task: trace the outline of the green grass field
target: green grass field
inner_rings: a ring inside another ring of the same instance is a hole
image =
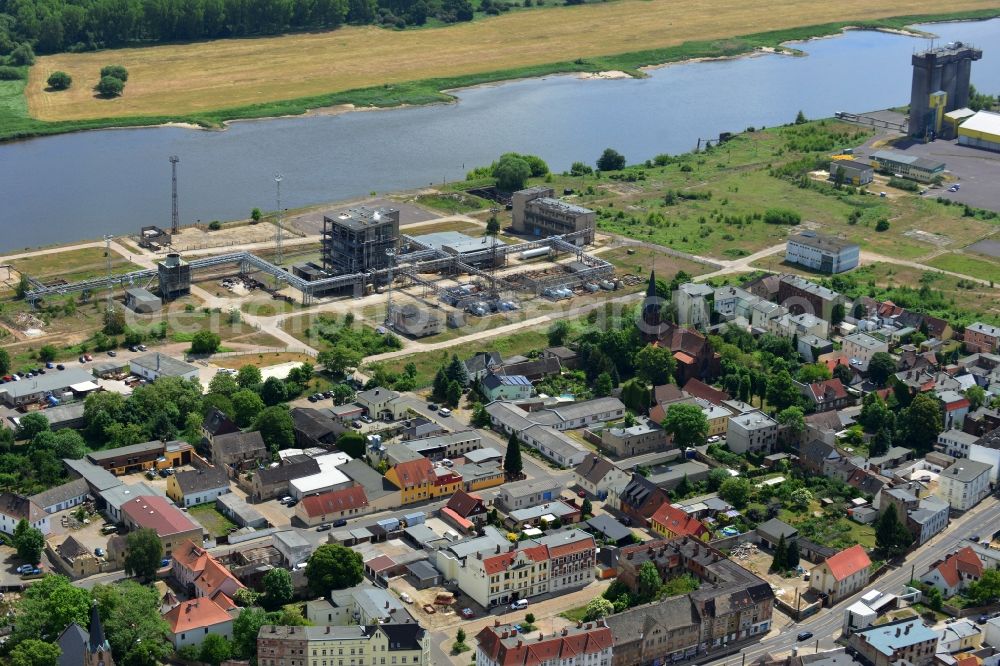
[[[217,538],[228,534],[230,530],[238,526],[222,514],[216,509],[214,503],[207,503],[192,507],[188,511],[211,535]]]
[[[1000,281],[1000,262],[975,255],[966,254],[948,253],[931,259],[928,264],[940,269],[971,276],[981,279],[993,281]]]

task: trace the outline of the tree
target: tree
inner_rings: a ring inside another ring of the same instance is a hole
[[[662,580],[659,572],[655,564],[651,561],[647,560],[640,565],[636,582],[636,591],[641,602],[640,603],[651,601],[655,598],[662,584]]]
[[[804,413],[801,407],[796,406],[792,406],[782,410],[778,413],[776,418],[778,422],[797,438],[805,432],[806,425],[804,419]]]
[[[254,429],[259,430],[265,443],[271,451],[275,452],[292,447],[295,443],[294,424],[288,408],[282,405],[275,405],[264,409],[258,416],[254,424]]]
[[[73,622],[86,627],[91,605],[89,593],[85,590],[74,586],[66,576],[52,574],[44,577],[26,588],[14,609],[14,628],[8,644],[15,645],[29,639],[37,639],[54,643],[65,628]]]
[[[912,536],[903,523],[899,520],[895,505],[890,505],[876,522],[875,532],[876,540],[876,549],[885,557],[891,559],[905,552],[913,542]]]
[[[459,359],[457,355],[453,354],[451,359],[445,369],[445,373],[449,381],[457,381],[461,387],[469,386],[469,377],[467,369],[464,363]]]
[[[808,122],[802,110],[799,110],[797,114],[794,122],[796,125],[803,124]]]
[[[646,413],[650,406],[651,392],[647,384],[642,379],[634,378],[622,384],[621,391],[621,399],[631,412],[640,413]],[[598,377],[598,383],[602,379]]]
[[[610,395],[613,389],[613,382],[610,374],[606,372],[602,372],[597,378],[594,385],[594,393],[595,397],[605,397]]]
[[[967,589],[967,595],[979,605],[986,605],[994,602],[1000,599],[1000,571],[993,569],[988,569],[982,573],[980,580],[970,583]]]
[[[722,484],[731,477],[727,470],[723,468],[715,468],[710,471],[706,480],[708,490],[714,492],[718,491]]]
[[[983,406],[986,400],[986,394],[985,390],[977,385],[978,386],[973,386],[966,390],[964,394],[970,403],[970,411],[976,410]]]
[[[869,455],[873,457],[884,455],[888,452],[892,444],[892,435],[889,429],[884,427],[879,429],[871,439],[869,445]]]
[[[884,428],[891,428],[895,422],[895,418],[893,414],[889,409],[885,402],[877,392],[871,392],[864,397],[862,407],[858,417],[858,421],[864,428],[868,432],[876,432]]]
[[[669,406],[662,424],[664,429],[673,436],[674,445],[682,449],[704,445],[708,436],[709,427],[707,419],[701,408],[696,404],[676,403]]]
[[[33,49],[29,43],[25,42],[20,44],[11,51],[9,57],[11,64],[15,66],[32,66],[35,62],[35,54]]]
[[[798,488],[791,493],[789,499],[791,505],[797,509],[802,510],[806,509],[813,500],[813,495],[811,491],[806,488]]]
[[[238,371],[236,377],[236,381],[240,388],[245,389],[252,389],[260,385],[263,381],[260,369],[254,365],[248,364],[241,367]]]
[[[806,384],[810,384],[827,380],[832,379],[832,374],[825,364],[819,363],[802,364],[797,373],[797,380]]]
[[[31,526],[26,520],[22,519],[17,523],[13,536],[13,543],[20,560],[26,563],[34,565],[40,562],[42,553],[45,546],[45,541],[44,536],[41,531]]]
[[[639,350],[634,359],[635,370],[638,376],[646,380],[655,386],[671,383],[673,380],[676,362],[672,353],[668,347],[648,345]]]
[[[57,666],[62,651],[57,645],[29,637],[18,645],[9,653],[9,663],[13,666]]]
[[[440,367],[435,375],[432,386],[432,397],[438,400],[443,400],[446,398],[449,381],[446,373],[444,367]]]
[[[590,498],[584,498],[581,504],[581,513],[584,518],[588,517],[593,516],[593,507]]]
[[[868,367],[869,377],[873,383],[880,387],[884,387],[889,377],[895,373],[896,369],[896,363],[892,356],[885,352],[875,352],[869,362]]]
[[[498,189],[504,192],[512,192],[524,189],[528,179],[531,175],[531,168],[527,161],[514,154],[505,154],[493,165],[492,174],[495,179]]]
[[[519,477],[523,469],[523,465],[520,448],[520,442],[515,432],[511,434],[508,440],[506,453],[504,459],[504,469],[508,477],[513,478]]]
[[[239,427],[244,428],[249,426],[265,408],[265,403],[257,393],[248,389],[244,389],[236,392],[231,396],[231,400],[234,420]]]
[[[584,621],[591,621],[600,619],[612,614],[615,610],[613,603],[602,597],[597,597],[588,602],[585,608],[585,612]]]
[[[202,330],[195,333],[192,338],[190,350],[190,354],[212,354],[219,350],[221,339],[219,335],[207,330]]]
[[[363,458],[365,454],[365,438],[359,433],[352,431],[347,431],[340,435],[336,442],[337,448],[355,459]]]
[[[597,169],[601,171],[615,171],[623,169],[626,163],[625,157],[612,148],[606,148],[596,162]]]
[[[844,386],[849,386],[853,379],[853,373],[849,366],[839,363],[833,368],[832,376],[840,380]]]
[[[775,408],[780,411],[797,403],[799,398],[799,393],[795,386],[791,377],[787,370],[782,370],[773,374],[768,382],[767,397],[767,401]]]
[[[846,174],[845,170],[842,166],[838,165],[834,173],[834,179],[835,187],[839,190],[843,185],[846,178]]]
[[[143,581],[148,581],[153,579],[163,557],[163,546],[155,530],[151,529],[139,529],[128,534],[126,538],[126,553],[124,563],[124,568],[127,575],[134,576]]]
[[[752,490],[752,486],[749,480],[739,477],[730,477],[720,485],[718,493],[721,498],[738,509],[744,508],[748,503]]]
[[[114,77],[106,76],[101,78],[96,87],[97,92],[104,97],[112,97],[119,96],[122,94],[124,87],[124,83],[120,80]]]
[[[10,359],[9,352],[5,349],[0,349],[0,375],[4,375],[9,374],[10,370]]]
[[[56,347],[48,344],[41,347],[38,352],[38,360],[47,363],[55,360],[57,353]]]
[[[799,547],[796,539],[788,545],[787,553],[785,562],[786,566],[786,570],[790,570],[794,569],[799,565],[800,559]]]
[[[240,388],[235,378],[227,372],[217,372],[210,381],[208,389],[209,393],[223,395],[230,397],[235,393],[240,390]]]
[[[450,407],[454,408],[458,406],[462,396],[462,386],[455,380],[449,382],[447,387],[445,400]]]
[[[836,325],[840,323],[844,320],[846,313],[845,306],[841,303],[836,303],[833,307],[831,313],[831,324]]]
[[[233,656],[243,659],[254,660],[256,655],[257,638],[261,627],[269,622],[268,614],[263,609],[254,607],[243,608],[233,621]]]
[[[564,320],[559,320],[550,327],[547,332],[548,345],[552,347],[564,345],[571,331],[571,328],[568,322]]]
[[[308,561],[306,569],[306,576],[310,593],[316,596],[328,596],[332,590],[344,589],[359,584],[363,578],[363,562],[361,554],[338,544],[322,544],[313,554]]]
[[[888,231],[890,227],[890,223],[887,218],[882,217],[876,222],[875,229],[876,232],[883,232]]]
[[[926,393],[921,393],[914,397],[909,406],[901,412],[900,423],[904,434],[904,438],[908,445],[916,450],[918,454],[924,454],[932,449],[938,435],[943,430],[943,422],[940,404],[937,399]]]
[[[274,568],[267,572],[262,579],[262,585],[267,606],[271,608],[277,608],[291,601],[294,595],[291,575],[287,569],[279,568]]]
[[[317,357],[317,363],[324,367],[325,371],[336,376],[341,376],[350,368],[356,368],[360,363],[363,358],[363,354],[358,350],[342,346],[338,346],[331,349],[325,350],[319,353]]]
[[[31,412],[21,417],[15,432],[16,439],[23,440],[30,440],[40,433],[49,431],[50,427],[48,419],[45,415],[39,412]]]
[[[116,78],[125,83],[128,79],[128,71],[123,65],[108,65],[102,67],[100,71],[100,75],[102,78],[108,76]]]
[[[97,585],[93,590],[93,597],[96,602],[115,661],[121,666],[153,666],[159,663],[165,663],[172,649],[169,639],[169,626],[160,613],[160,596],[155,587],[140,584],[134,581],[126,581],[113,585]]]
[[[208,634],[203,640],[198,655],[199,661],[216,666],[222,662],[230,658],[232,654],[231,644],[226,638],[219,634]],[[272,569],[265,577],[270,574],[276,572],[282,572],[288,575],[287,570],[281,569]]]
[[[673,491],[674,496],[678,498],[683,498],[692,492],[692,486],[686,472],[680,481]]]
[[[256,224],[260,222],[262,218],[262,210],[258,207],[253,207],[250,214],[250,219],[253,224]]]
[[[276,377],[271,376],[266,379],[260,387],[260,395],[266,406],[276,406],[288,399],[288,392],[285,383]]]
[[[787,544],[783,533],[779,536],[779,540],[775,547],[771,564],[769,568],[770,573],[780,572],[786,570],[787,548]]]
[[[926,594],[928,605],[931,609],[937,612],[941,611],[943,604],[943,599],[941,591],[936,587],[930,587]]]
[[[55,71],[48,77],[47,82],[48,86],[53,90],[66,90],[72,85],[72,77],[68,74],[62,71]]]

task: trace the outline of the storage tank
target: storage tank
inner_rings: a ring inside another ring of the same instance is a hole
[[[551,248],[547,246],[527,250],[520,252],[520,260],[526,260],[540,257],[547,256],[551,253]]]

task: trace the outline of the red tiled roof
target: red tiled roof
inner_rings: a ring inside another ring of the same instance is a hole
[[[983,564],[971,547],[967,546],[950,555],[943,561],[937,565],[936,569],[949,587],[959,586],[962,574],[976,579],[981,578],[983,571]]]
[[[858,544],[827,558],[826,563],[836,581],[840,581],[858,572],[871,566],[871,561],[868,555],[862,546]]]
[[[508,569],[519,553],[523,553],[530,560],[534,562],[541,562],[549,559],[549,552],[546,546],[540,545],[502,553],[483,558],[483,563],[484,569],[488,575],[499,573]]]
[[[231,616],[214,601],[206,598],[199,598],[182,602],[166,613],[164,617],[170,627],[171,633],[176,634],[197,629],[209,628],[232,620]]]
[[[224,584],[231,581],[235,584],[237,589],[245,587],[226,567],[213,558],[209,558],[206,562],[203,572],[194,582],[196,588],[200,591],[201,595],[210,597],[220,590]]]
[[[689,536],[700,537],[708,530],[700,521],[681,510],[665,502],[656,511],[649,520],[653,523],[660,525],[673,534],[679,536]]]
[[[946,411],[952,411],[964,408],[969,408],[971,404],[968,399],[964,397],[960,399],[952,402],[948,402],[944,404]]]
[[[140,496],[122,505],[122,512],[141,528],[153,529],[161,537],[197,529],[196,525],[190,520],[178,509],[161,496]]]
[[[575,541],[548,547],[548,553],[551,558],[561,557],[594,549],[597,545],[592,537],[588,537],[575,540]]]
[[[695,363],[695,358],[691,355],[683,351],[676,351],[673,355],[677,361],[686,365],[691,365]]]
[[[333,513],[363,508],[369,504],[363,487],[356,486],[350,488],[340,489],[306,497],[301,500],[301,504],[306,514],[310,517],[322,516]]]
[[[563,660],[586,654],[595,654],[613,647],[613,637],[611,631],[604,623],[585,624],[582,631],[574,628],[564,629],[562,633],[548,636],[542,635],[538,639],[530,640],[517,635],[516,631],[505,627],[486,627],[476,636],[479,646],[491,661],[502,666],[537,666],[544,663],[559,663]]]
[[[377,573],[384,571],[396,565],[396,563],[393,559],[386,555],[380,555],[364,563],[365,567],[369,568]]]
[[[464,530],[472,529],[474,526],[472,522],[458,514],[459,513],[448,507],[441,509],[442,515]]]
[[[400,463],[395,466],[396,477],[403,486],[405,488],[422,485],[434,482],[435,476],[432,463],[426,457],[414,460]]]
[[[465,518],[476,513],[482,513],[485,508],[482,499],[479,495],[467,492],[463,490],[459,490],[450,498],[446,506],[450,510],[460,517]]]
[[[835,378],[827,380],[813,383],[808,386],[815,402],[819,403],[847,398],[847,393],[840,379]]]
[[[719,404],[724,400],[728,400],[730,397],[728,393],[722,390],[717,389],[707,384],[696,378],[692,378],[685,383],[683,390],[692,396],[706,400],[714,404]]]

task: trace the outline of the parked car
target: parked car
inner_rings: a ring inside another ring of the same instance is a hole
[[[813,637],[813,633],[810,631],[804,631],[797,634],[797,641],[803,641],[808,640]]]
[[[95,556],[100,557],[104,557],[106,553],[104,549],[105,548],[97,547],[94,551]]]
[[[407,604],[412,604],[413,602],[413,598],[405,592],[403,592],[399,594],[401,601],[402,601]]]
[[[56,367],[57,370],[61,371],[65,370],[65,366],[62,364],[58,364]]]
[[[152,470],[148,470],[145,475],[148,479],[153,480],[156,478],[156,474],[157,473]]]
[[[307,397],[308,401],[312,403],[316,403],[317,401],[316,395],[314,394]]]
[[[163,560],[162,558],[160,565],[161,567],[165,567],[169,566],[171,562],[171,558],[164,558]]]
[[[48,369],[52,369],[55,367],[53,363],[51,361],[46,363],[46,368]]]
[[[294,507],[295,506],[299,503],[299,499],[293,499],[287,503],[286,506],[290,507]]]
[[[461,614],[464,619],[470,619],[475,617],[475,614],[473,610],[469,608],[462,608]]]
[[[147,346],[143,344],[139,344],[138,346],[138,350],[142,352],[144,352],[148,350]]]
[[[361,415],[361,421],[365,423],[370,424],[374,422],[374,421],[371,417],[367,415],[363,415],[362,417]]]
[[[343,518],[335,520],[332,524],[332,527],[342,527],[347,525],[347,520]]]
[[[519,610],[523,610],[527,608],[529,604],[527,599],[518,599],[510,604],[510,609],[515,611]]]
[[[577,491],[577,497],[583,499],[581,498],[586,498],[586,493],[584,490],[581,490]]]
[[[30,564],[23,564],[18,566],[16,570],[17,574],[22,574],[31,570],[35,567]]]
[[[107,524],[102,527],[101,532],[104,535],[108,535],[113,533],[117,533],[118,529],[116,525],[111,524]]]
[[[450,408],[443,407],[438,410],[438,414],[443,417],[447,417],[450,416],[451,412]]]
[[[427,406],[428,410],[429,410],[433,412],[438,410],[438,405],[435,403],[431,402],[430,404],[429,402]]]
[[[279,501],[280,504],[284,505],[288,505],[293,499],[292,497],[288,496],[283,496]]]
[[[352,427],[356,429],[360,429],[364,426],[363,425],[361,421],[356,419],[352,423]]]
[[[110,357],[116,357],[117,355],[117,351],[113,350],[109,350],[106,354]]]
[[[331,526],[328,522],[327,524],[323,524],[319,525],[316,529],[317,532],[323,532],[331,530]]]

